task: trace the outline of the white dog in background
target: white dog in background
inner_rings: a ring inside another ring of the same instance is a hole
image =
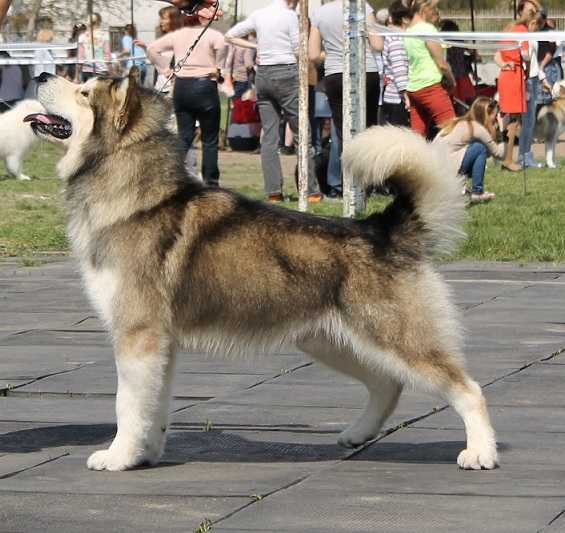
[[[20,102],[13,108],[1,114],[0,115],[0,159],[4,161],[8,174],[19,180],[30,180],[29,177],[22,173],[22,164],[26,153],[38,139],[34,133],[30,124],[23,121],[24,117],[30,114],[46,112],[43,107],[37,100],[26,99]]]

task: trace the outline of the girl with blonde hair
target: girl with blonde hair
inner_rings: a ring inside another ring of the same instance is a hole
[[[500,159],[504,156],[504,143],[497,144],[497,130],[495,124],[498,111],[498,107],[495,101],[486,97],[480,97],[475,100],[467,113],[448,122],[441,131],[434,142],[442,144],[448,154],[455,159],[459,169],[458,174],[472,178],[472,188],[470,192],[471,203],[494,199],[496,194],[484,190],[484,179],[487,157],[491,156]]]

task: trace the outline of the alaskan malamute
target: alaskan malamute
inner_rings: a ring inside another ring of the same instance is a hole
[[[537,115],[537,119],[535,136],[545,143],[546,165],[550,168],[556,168],[555,154],[556,146],[560,136],[565,132],[565,79],[554,84],[552,92],[554,100],[549,104],[542,106]]]
[[[460,224],[464,210],[460,183],[449,163],[418,135],[396,127],[374,127],[360,134],[344,150],[344,164],[364,187],[381,184],[386,180],[397,196],[385,210],[361,220],[337,219],[308,215],[265,204],[220,188],[208,188],[187,178],[177,140],[166,128],[170,112],[167,100],[137,85],[135,69],[126,79],[95,78],[80,86],[47,74],[39,76],[39,99],[48,112],[27,117],[39,135],[62,142],[67,151],[57,167],[65,184],[70,240],[80,263],[88,295],[111,331],[118,375],[117,408],[117,435],[109,448],[90,455],[87,465],[92,470],[122,470],[159,461],[165,442],[172,375],[177,347],[228,355],[271,352],[292,344],[318,360],[366,385],[370,396],[364,413],[338,437],[341,445],[355,448],[374,438],[395,408],[404,385],[419,385],[440,395],[462,416],[467,434],[467,447],[458,456],[458,464],[465,469],[493,468],[498,463],[495,436],[480,387],[468,375],[463,367],[459,322],[446,285],[431,263],[431,256],[461,235]]]

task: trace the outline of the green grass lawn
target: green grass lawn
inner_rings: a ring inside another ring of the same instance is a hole
[[[501,171],[490,162],[486,180],[486,188],[497,193],[497,199],[487,204],[474,205],[468,208],[467,239],[450,259],[467,259],[530,262],[565,262],[565,168],[533,170],[527,171],[527,191],[524,195],[522,173],[514,174]],[[27,157],[24,172],[35,179],[30,182],[19,182],[8,178],[0,162],[0,256],[33,256],[51,252],[66,252],[69,246],[65,236],[65,217],[62,200],[61,183],[56,176],[55,166],[61,152],[50,144],[39,144]],[[259,155],[222,152],[220,158],[223,185],[258,199],[263,197]],[[312,206],[312,211],[319,214],[341,216],[342,203],[326,201]],[[288,192],[296,196],[293,185],[294,158],[284,157],[283,162]],[[370,198],[368,210],[382,209],[388,200],[382,198]],[[297,208],[296,201],[283,204],[291,208]]]

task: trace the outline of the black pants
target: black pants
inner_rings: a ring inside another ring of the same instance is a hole
[[[342,86],[343,82],[341,72],[324,77],[324,83],[325,91],[328,99],[340,143],[342,143],[343,115],[343,93]],[[380,88],[379,83],[379,74],[376,72],[366,73],[366,121],[367,127],[377,125],[378,121],[378,108]]]
[[[409,127],[410,125],[410,117],[409,112],[405,107],[404,103],[400,103],[396,104],[384,102],[382,106],[382,124],[388,124]]]
[[[219,182],[218,153],[218,145],[220,121],[220,102],[216,82],[210,79],[202,78],[186,78],[178,77],[175,81],[173,97],[174,110],[176,115],[179,134],[185,154],[192,145],[196,130],[196,120],[200,125],[202,144],[202,173],[204,181],[207,185],[218,186]]]

